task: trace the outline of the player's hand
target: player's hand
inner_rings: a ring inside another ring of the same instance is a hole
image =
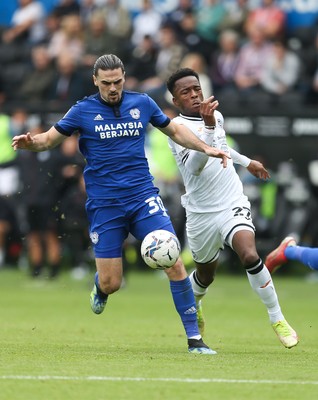
[[[27,134],[20,135],[16,136],[13,137],[11,146],[12,146],[15,151],[18,149],[32,149],[34,142],[34,141],[29,131]]]
[[[270,174],[269,173],[265,168],[262,163],[256,160],[251,160],[250,164],[248,165],[247,169],[251,174],[260,179],[261,179],[265,180],[270,178]]]
[[[223,151],[213,147],[209,147],[205,152],[208,156],[217,158],[221,158],[221,164],[223,164],[223,167],[226,168],[227,166],[227,160],[232,158],[228,154]]]
[[[205,125],[210,126],[214,126],[216,125],[216,121],[214,115],[214,110],[218,108],[219,102],[213,98],[215,96],[211,96],[200,103],[200,113],[204,121]]]

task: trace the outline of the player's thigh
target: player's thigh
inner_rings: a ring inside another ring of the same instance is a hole
[[[138,240],[142,240],[147,234],[155,230],[164,229],[176,234],[170,218],[161,199],[159,195],[155,194],[144,199],[140,199],[138,205],[134,211],[133,216],[131,220],[130,227],[131,232]]]
[[[122,249],[124,241],[128,235],[128,229],[125,211],[119,202],[113,203],[106,200],[100,201],[95,200],[91,202],[88,202],[86,206],[90,227],[90,238],[93,245],[95,256],[96,258],[107,259],[118,258],[122,257]]]
[[[218,214],[216,213],[189,213],[188,211],[187,216],[186,229],[188,241],[195,263],[204,264],[217,260],[220,250],[223,249],[223,239],[216,221]]]
[[[221,233],[225,240],[225,243],[231,247],[235,251],[236,251],[233,247],[233,239],[236,235],[237,238],[241,236],[241,234],[237,237],[236,233],[244,231],[251,233],[246,235],[247,245],[251,245],[254,236],[255,230],[251,215],[250,207],[250,203],[243,199],[238,202],[230,208],[220,213],[218,223],[220,227]],[[236,239],[236,247],[238,241]],[[242,245],[244,246],[244,242]]]

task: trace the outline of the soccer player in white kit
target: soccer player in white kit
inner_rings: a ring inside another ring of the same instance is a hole
[[[298,342],[298,337],[296,333],[287,322],[282,312],[270,273],[257,253],[255,242],[255,229],[252,221],[249,201],[243,191],[243,187],[238,175],[234,169],[233,162],[243,165],[255,176],[266,180],[270,175],[260,162],[248,158],[229,148],[226,141],[226,134],[223,127],[224,119],[221,113],[217,110],[218,102],[213,96],[204,100],[197,72],[187,68],[182,68],[171,75],[166,85],[173,97],[173,103],[181,113],[173,120],[179,124],[185,125],[191,130],[202,140],[208,144],[229,153],[231,157],[225,169],[218,159],[210,158],[196,151],[187,149],[169,139],[169,145],[175,158],[184,182],[186,192],[182,197],[181,201],[186,211],[186,228],[189,246],[191,250],[196,267],[190,277],[197,304],[197,316],[202,335],[204,328],[204,323],[201,300],[208,290],[209,285],[213,282],[221,249],[226,245],[230,246],[237,254],[246,271],[251,286],[266,306],[271,324],[281,343],[288,348],[296,346]]]

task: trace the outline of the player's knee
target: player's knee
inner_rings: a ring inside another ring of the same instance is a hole
[[[111,294],[119,290],[121,286],[121,279],[116,278],[112,277],[108,278],[110,277],[104,278],[104,279],[100,277],[99,280],[99,286],[102,292],[106,293],[107,294]]]
[[[215,271],[207,273],[202,273],[202,271],[198,271],[197,269],[196,274],[197,278],[201,284],[207,287],[211,285],[214,281],[215,277]]]
[[[170,268],[165,269],[165,271],[170,281],[171,280],[182,280],[186,278],[188,276],[186,270],[182,261],[180,257],[175,264]]]
[[[254,264],[259,258],[259,256],[256,252],[256,251],[249,249],[247,249],[241,253],[240,256],[241,263],[245,266]]]

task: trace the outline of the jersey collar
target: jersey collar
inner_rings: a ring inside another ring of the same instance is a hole
[[[124,97],[124,90],[122,93],[122,96],[120,100],[117,104],[110,104],[103,99],[100,94],[101,93],[97,93],[97,96],[100,102],[105,105],[111,108],[113,111],[114,116],[117,118],[121,117],[121,114],[120,107],[123,101]]]
[[[198,122],[202,122],[203,120],[203,118],[202,117],[198,117],[188,116],[181,113],[179,113],[179,116],[190,121]]]
[[[124,98],[125,93],[123,90],[122,95],[122,96],[120,100],[117,104],[111,104],[104,100],[101,96],[99,92],[97,93],[97,97],[101,103],[108,106],[108,107],[115,108],[119,107],[122,103]]]

